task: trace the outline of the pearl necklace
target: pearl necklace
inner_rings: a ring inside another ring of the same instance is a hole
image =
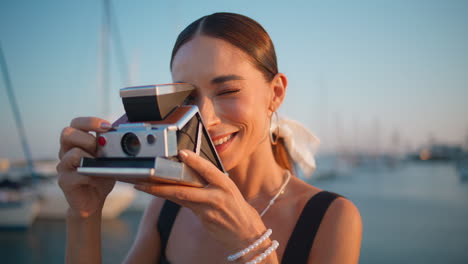
[[[286,174],[287,174],[285,182],[283,184],[277,193],[269,202],[269,203],[265,209],[261,212],[260,216],[262,217],[274,203],[277,198],[283,193],[284,193],[284,190],[289,182],[291,177],[291,172],[290,174],[289,170],[286,170]]]

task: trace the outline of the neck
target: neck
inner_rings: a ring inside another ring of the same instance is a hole
[[[255,198],[255,201],[259,197],[270,198],[271,194],[278,190],[284,181],[284,169],[279,166],[276,162],[271,147],[270,142],[266,141],[259,146],[253,153],[242,161],[241,161],[239,165],[229,171],[229,176],[235,183],[247,201]]]

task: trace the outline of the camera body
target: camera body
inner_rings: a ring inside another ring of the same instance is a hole
[[[225,171],[203,122],[197,106],[193,105],[184,105],[185,99],[194,89],[193,85],[182,83],[130,87],[121,89],[119,94],[122,98],[126,113],[113,124],[112,129],[105,133],[97,133],[97,158],[82,158],[78,172],[86,175],[102,177],[111,177],[118,180],[132,183],[151,182],[173,183],[201,187],[206,185],[205,181],[196,173],[177,158],[178,151],[182,149],[189,149],[211,162],[221,171]]]

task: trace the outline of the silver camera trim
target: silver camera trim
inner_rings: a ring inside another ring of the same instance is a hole
[[[162,156],[166,157],[178,155],[177,144],[177,131],[182,129],[199,111],[197,106],[190,106],[190,108],[185,115],[173,124],[163,124],[135,123],[126,123],[118,125],[115,131],[111,131],[104,133],[98,133],[96,137],[104,137],[109,142],[120,142],[127,132],[135,134],[140,142],[140,150],[138,154],[134,156],[129,155],[125,153],[120,144],[107,144],[98,148],[97,156],[105,158],[111,155],[116,158],[125,158],[132,157],[136,158]],[[145,144],[147,135],[153,135],[156,139],[155,143],[151,144]],[[200,146],[196,145],[196,153],[199,154]],[[198,135],[201,136],[201,125],[199,125],[199,131]],[[196,142],[200,142],[199,138]],[[163,150],[163,152],[158,151]]]
[[[140,86],[122,88],[120,92],[127,113],[114,123],[114,129],[104,133],[96,133],[97,137],[103,136],[108,143],[103,146],[98,145],[97,158],[82,158],[80,166],[77,170],[79,173],[91,176],[106,177],[126,182],[137,183],[142,181],[147,182],[179,183],[185,185],[202,187],[207,184],[203,178],[183,163],[177,160],[179,144],[178,139],[180,131],[190,129],[192,134],[196,132],[196,139],[190,138],[194,152],[200,155],[203,142],[207,142],[210,154],[204,153],[222,172],[226,173],[212,141],[203,123],[198,107],[194,105],[183,105],[183,99],[194,89],[193,85],[184,83]],[[138,152],[124,151],[122,140],[127,133],[133,133],[139,140]],[[193,117],[198,119],[197,126],[192,123]],[[145,115],[153,110],[154,105],[155,114]],[[155,138],[147,139],[148,135],[153,135]],[[119,164],[119,158],[124,162],[129,162]],[[186,127],[190,122],[190,127]]]
[[[148,96],[157,96],[175,93],[178,92],[189,91],[194,89],[192,85],[183,83],[176,83],[174,84],[148,85],[144,86],[127,87],[127,88],[120,89],[120,96],[123,98],[133,97]]]
[[[178,183],[201,187],[206,185],[208,183],[201,178],[189,167],[183,163],[170,160],[159,157],[155,157],[155,161],[154,168],[121,168],[99,167],[82,167],[82,163],[77,170],[80,173],[85,175],[112,178],[127,182],[133,183],[140,180],[160,181]]]

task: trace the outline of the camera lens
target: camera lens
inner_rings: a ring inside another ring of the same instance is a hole
[[[141,146],[140,142],[137,136],[133,133],[126,133],[122,138],[121,143],[122,149],[127,155],[131,156],[135,156],[139,153]]]

